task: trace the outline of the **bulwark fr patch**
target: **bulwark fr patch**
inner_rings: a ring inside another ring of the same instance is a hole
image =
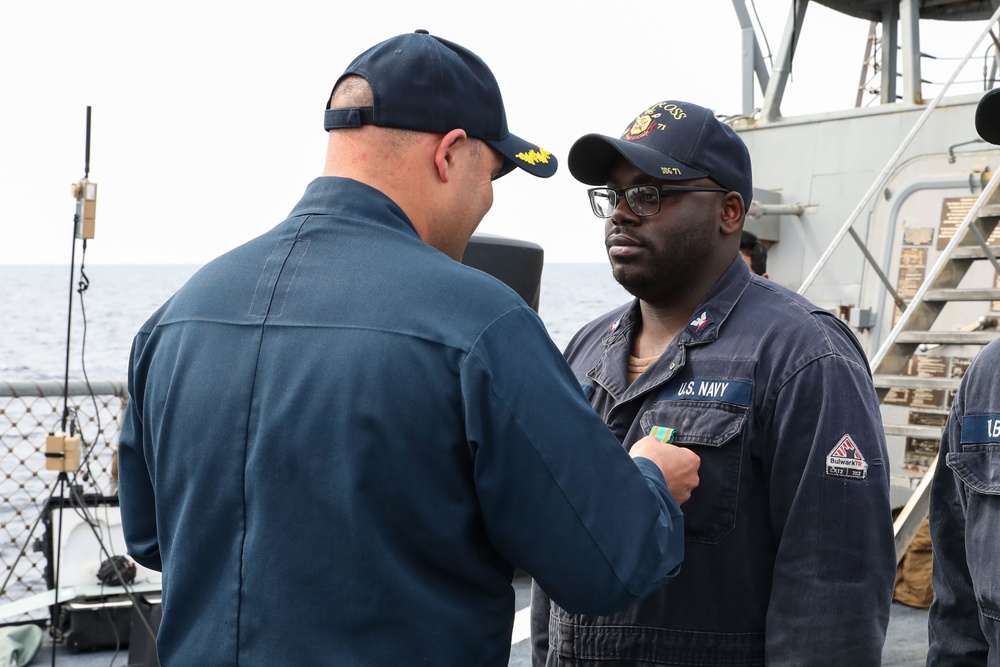
[[[864,457],[851,438],[849,434],[845,434],[838,443],[829,453],[826,460],[826,475],[859,479],[865,479],[867,475],[868,464]]]

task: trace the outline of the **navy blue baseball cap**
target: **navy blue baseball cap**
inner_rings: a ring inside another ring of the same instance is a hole
[[[992,144],[1000,144],[1000,94],[1000,89],[994,89],[985,93],[978,103],[975,115],[975,123],[976,129],[981,138]]]
[[[486,143],[504,157],[503,175],[518,167],[536,176],[549,177],[556,172],[558,162],[551,152],[509,133],[503,102],[497,81],[484,61],[465,47],[429,34],[425,29],[388,39],[365,51],[352,62],[341,76],[356,75],[365,79],[373,90],[374,107],[357,107],[330,109],[328,102],[324,124],[326,130],[359,127],[364,124],[436,133],[446,133],[454,129],[462,129],[470,136]]]
[[[568,161],[570,171],[577,180],[589,185],[605,185],[614,161],[621,157],[647,175],[660,180],[685,180],[709,178],[722,187],[741,194],[745,209],[749,207],[753,195],[751,161],[747,146],[731,127],[717,119],[711,110],[683,101],[670,100],[656,103],[639,114],[618,139],[598,134],[588,134],[578,139],[570,149]]]

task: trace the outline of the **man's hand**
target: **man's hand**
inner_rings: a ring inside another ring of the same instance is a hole
[[[678,504],[682,504],[690,498],[692,490],[698,486],[699,482],[698,470],[700,466],[700,457],[689,449],[683,448],[670,444],[663,443],[653,436],[647,436],[633,444],[629,452],[632,457],[643,457],[649,459],[659,467],[665,479],[668,489]]]

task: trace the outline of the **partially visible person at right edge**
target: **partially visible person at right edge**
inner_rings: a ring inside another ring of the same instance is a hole
[[[533,658],[535,667],[785,666],[865,667],[879,665],[888,622],[896,568],[883,427],[870,372],[862,347],[844,322],[799,295],[751,273],[740,254],[741,231],[753,191],[749,153],[741,138],[708,109],[683,101],[665,101],[645,109],[618,139],[590,133],[573,144],[567,161],[574,178],[589,185],[593,213],[604,222],[607,251],[615,279],[636,298],[580,329],[564,352],[591,403],[627,449],[655,426],[672,429],[674,443],[700,455],[699,484],[684,507],[685,559],[677,576],[623,612],[601,616],[571,613],[547,598],[543,585],[533,588],[532,615]]]
[[[948,417],[932,482],[929,514],[933,559],[934,600],[930,608],[928,666],[1000,666],[1000,340],[994,340],[978,354],[966,371]],[[991,90],[980,100],[975,117],[976,128],[983,140],[1000,146],[1000,90]]]

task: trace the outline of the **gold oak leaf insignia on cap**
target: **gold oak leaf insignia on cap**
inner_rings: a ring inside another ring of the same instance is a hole
[[[540,163],[547,164],[552,153],[539,147],[537,151],[533,149],[527,152],[517,153],[515,156],[528,164],[533,165]]]

